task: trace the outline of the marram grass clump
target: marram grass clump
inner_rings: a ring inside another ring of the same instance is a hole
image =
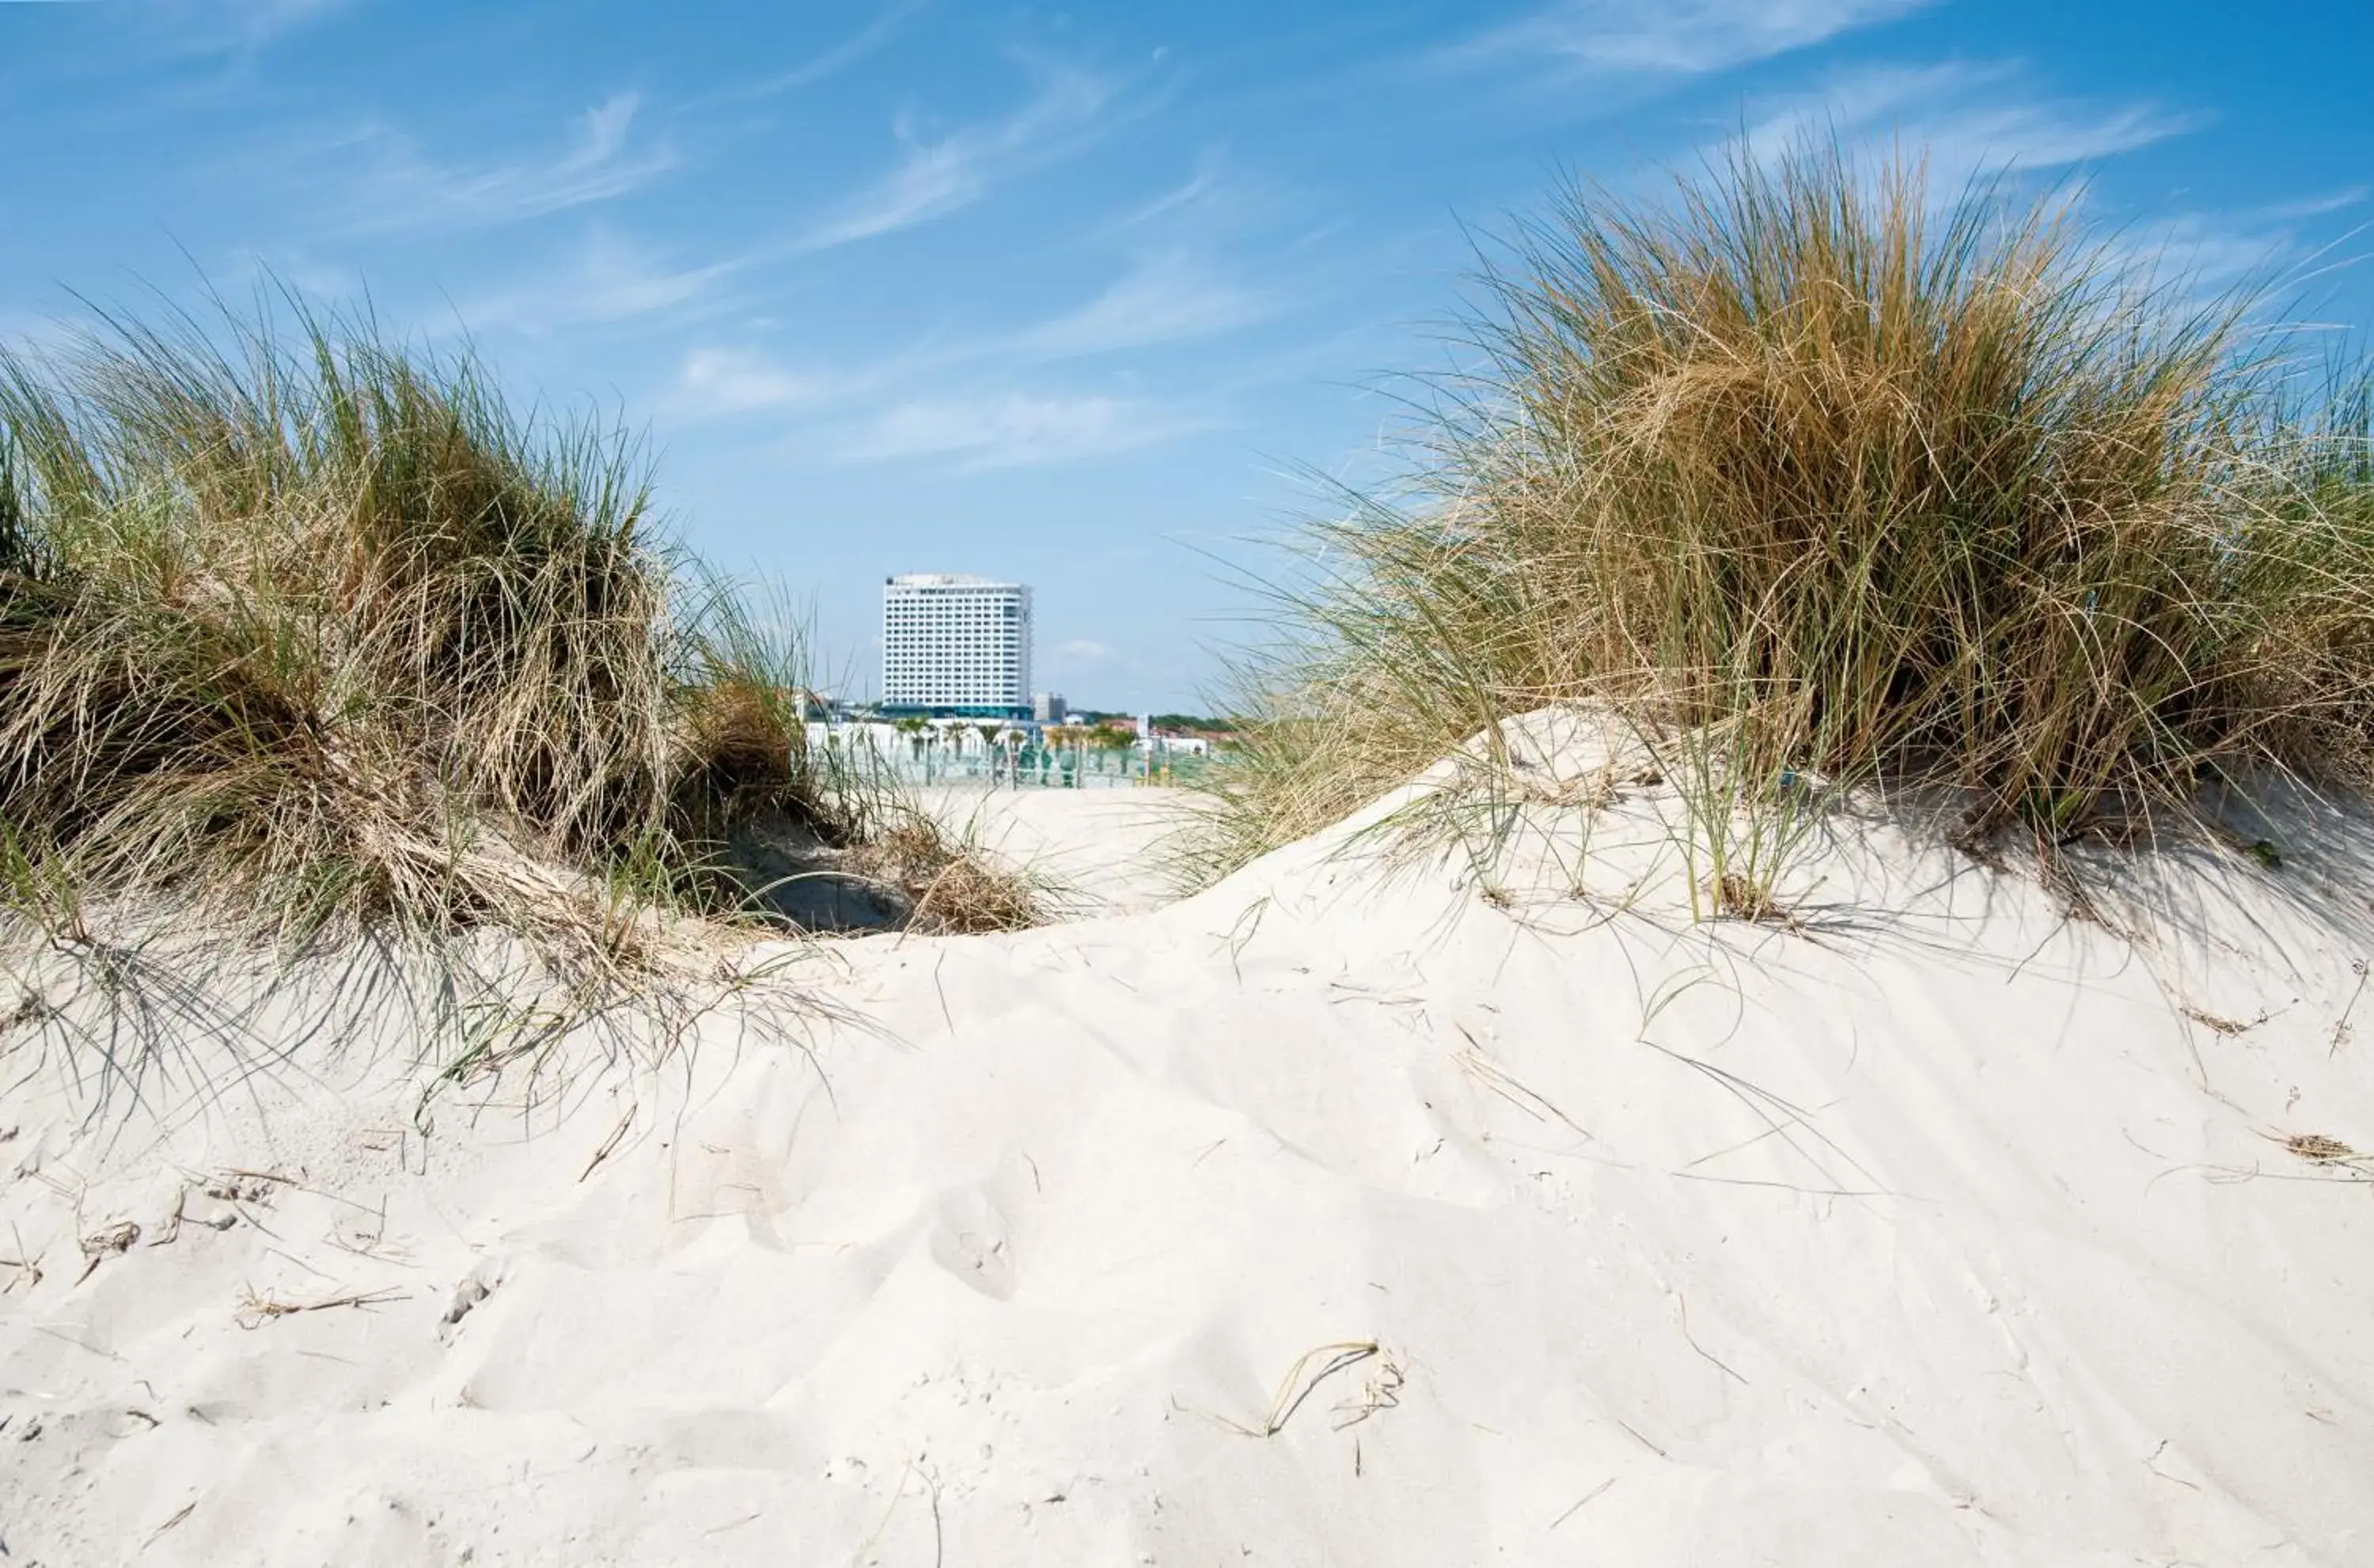
[[[297,948],[365,933],[440,939],[476,928],[502,929],[616,974],[631,968],[658,916],[732,917],[760,907],[719,850],[738,823],[767,816],[829,847],[858,844],[883,825],[888,797],[806,747],[798,649],[756,624],[741,600],[662,541],[636,443],[613,427],[515,413],[472,358],[440,358],[388,342],[365,322],[322,318],[284,300],[252,314],[155,328],[111,317],[62,350],[0,354],[0,912],[73,930],[93,907],[190,912],[195,924]]]
[[[1487,270],[1467,338],[1479,368],[1429,404],[1409,497],[1363,498],[1316,532],[1318,570],[1286,598],[1282,647],[1242,671],[1263,721],[1245,730],[1206,856],[1216,871],[1334,820],[1510,716],[1557,703],[1607,705],[1680,766],[1668,770],[1749,803],[1781,778],[1961,801],[1972,841],[2023,823],[2057,843],[2089,823],[2193,806],[2207,781],[2275,771],[2362,780],[2374,731],[2374,535],[2362,402],[2290,396],[2279,344],[2233,299],[2208,305],[2085,232],[2073,202],[1985,181],[1935,203],[1917,163],[1865,169],[1834,147],[1806,147],[1773,164],[1743,156],[1646,200],[1572,187]]]

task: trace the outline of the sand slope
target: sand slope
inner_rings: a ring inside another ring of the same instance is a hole
[[[1156,788],[1014,789],[955,785],[926,787],[919,791],[919,803],[955,835],[1016,864],[1028,866],[1048,883],[1054,901],[1077,915],[1138,912],[1161,905],[1173,890],[1164,850],[1202,799],[1185,790]]]
[[[2044,893],[1871,828],[1809,860],[1798,930],[1686,923],[1651,850],[1654,790],[1601,812],[1584,900],[1553,837],[1479,880],[1455,860],[1387,873],[1327,835],[1173,907],[993,940],[864,940],[796,962],[801,982],[849,1009],[802,1050],[745,1038],[721,1015],[693,1059],[654,1073],[582,1065],[565,1114],[436,1099],[394,1063],[275,1068],[190,1116],[88,1126],[89,1099],[28,1046],[0,1117],[0,1250],[36,1263],[0,1296],[0,1529],[11,1563],[1045,1563],[2349,1564],[2374,1561],[2374,1203],[2367,1165],[2307,1160],[2279,1141],[2304,1132],[2374,1148],[2374,1029],[2336,1039],[2364,954],[2286,914],[2248,879],[2178,870],[2196,920],[2145,947],[2061,916]],[[88,1270],[80,1240],[123,1220],[141,1235]]]

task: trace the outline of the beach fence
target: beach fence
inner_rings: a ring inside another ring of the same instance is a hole
[[[1192,783],[1211,765],[1210,755],[1199,747],[1174,746],[1158,738],[1122,748],[1085,744],[1050,745],[1028,731],[970,725],[935,726],[918,730],[884,722],[855,721],[829,724],[812,721],[808,726],[809,746],[832,750],[854,763],[910,784],[977,783],[986,787],[1105,789],[1179,786]]]

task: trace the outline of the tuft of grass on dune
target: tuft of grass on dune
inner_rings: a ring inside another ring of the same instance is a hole
[[[1343,515],[1312,528],[1313,568],[1281,596],[1277,645],[1240,668],[1246,724],[1199,852],[1207,876],[1334,821],[1515,715],[1554,704],[1604,704],[1649,741],[1687,792],[1710,886],[1739,870],[1767,883],[1779,826],[1723,827],[1786,778],[1953,799],[1972,842],[2020,828],[2049,848],[2101,823],[2192,815],[2206,783],[2274,773],[2361,782],[2374,750],[2374,525],[2365,390],[2299,403],[2276,335],[2251,322],[2247,297],[2207,303],[2088,233],[2065,193],[2024,199],[1998,181],[1936,200],[1918,161],[1862,165],[1834,145],[1808,144],[1770,163],[1743,154],[1644,199],[1572,185],[1486,270],[1464,338],[1476,368],[1424,404],[1407,492],[1352,496]]]
[[[284,298],[248,313],[151,324],[108,315],[61,350],[0,354],[0,909],[52,932],[78,929],[91,908],[178,911],[187,925],[293,952],[366,935],[437,942],[476,929],[524,935],[567,972],[634,982],[671,919],[757,919],[763,907],[724,848],[738,825],[768,818],[833,849],[861,846],[892,825],[891,791],[806,739],[801,639],[664,540],[638,442],[615,426],[514,410],[471,357],[440,357],[385,339],[368,320],[324,316]]]
[[[969,935],[1023,930],[1052,921],[1069,898],[1068,890],[1043,872],[1011,865],[982,845],[979,820],[951,826],[923,810],[901,804],[885,813],[883,826],[846,859],[850,869],[902,891],[911,905],[910,929],[927,934]]]

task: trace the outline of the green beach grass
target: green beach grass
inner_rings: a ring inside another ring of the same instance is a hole
[[[443,358],[389,340],[364,319],[326,316],[276,296],[251,310],[147,322],[106,314],[60,349],[0,353],[0,901],[18,920],[51,933],[86,931],[96,909],[160,914],[285,952],[335,946],[358,935],[433,942],[481,928],[524,936],[570,970],[630,978],[644,967],[656,919],[753,924],[765,903],[720,849],[740,825],[758,821],[851,852],[895,835],[889,865],[934,925],[1009,924],[1032,918],[1027,898],[958,911],[953,889],[997,884],[967,853],[880,782],[807,745],[803,702],[811,679],[795,622],[753,614],[750,598],[670,543],[658,522],[639,442],[613,424],[514,410],[468,354]]]
[[[1463,334],[1474,371],[1423,396],[1407,489],[1359,496],[1310,532],[1311,567],[1276,592],[1276,639],[1236,671],[1245,724],[1198,856],[1205,878],[1338,819],[1511,716],[1555,704],[1604,704],[1651,743],[1695,802],[1710,887],[1769,886],[1788,825],[1730,825],[1783,779],[1954,799],[1969,843],[2029,828],[2047,851],[2091,830],[2192,820],[2204,788],[2270,775],[2362,783],[2374,737],[2374,521],[2363,379],[2302,396],[2289,335],[2267,329],[2248,293],[2212,300],[2087,230],[2069,192],[2025,197],[2001,180],[1939,195],[1912,159],[1862,164],[1834,146],[1809,145],[1770,163],[1742,155],[1640,198],[1575,183],[1488,261]]]

